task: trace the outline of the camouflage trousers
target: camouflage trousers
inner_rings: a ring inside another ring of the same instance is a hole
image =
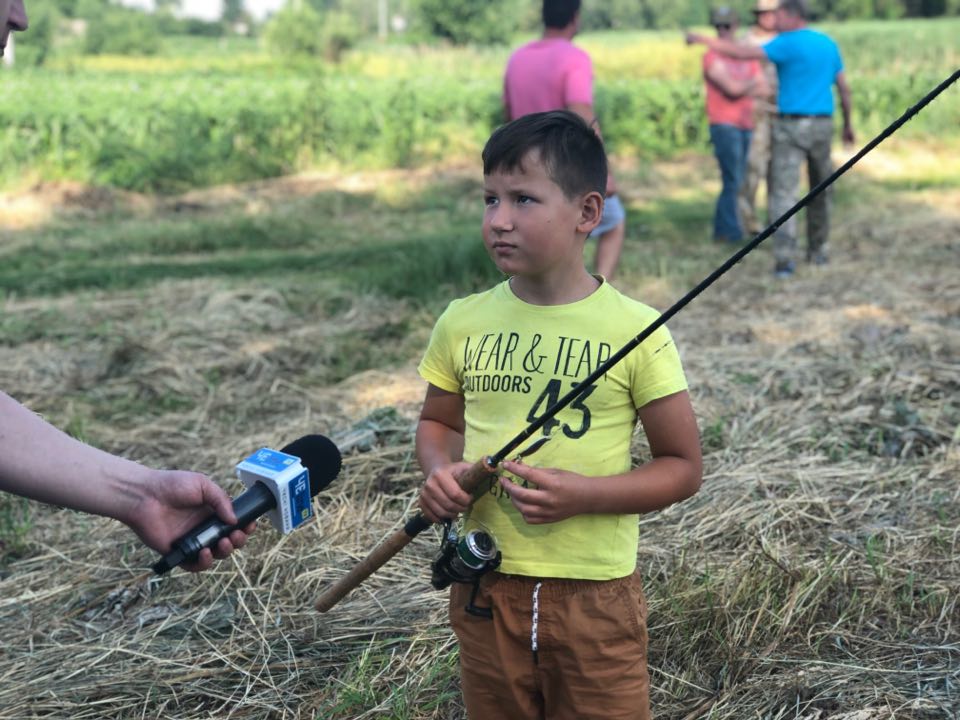
[[[754,126],[747,161],[746,173],[738,193],[738,210],[741,226],[751,235],[757,234],[762,228],[756,204],[758,190],[761,182],[767,182],[769,173],[771,146],[772,114],[768,112],[756,112],[754,119]]]
[[[802,164],[807,164],[809,184],[811,188],[827,178],[834,171],[830,154],[833,135],[833,122],[831,117],[779,117],[774,118],[772,129],[772,143],[768,199],[770,219],[774,221],[793,206],[799,198],[800,173]],[[807,260],[821,261],[826,258],[832,188],[828,188],[806,206],[807,232]],[[774,236],[774,255],[778,263],[793,261],[796,250],[796,216],[793,216],[777,230]]]

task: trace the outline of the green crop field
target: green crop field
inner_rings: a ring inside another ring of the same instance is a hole
[[[0,171],[0,182],[10,187],[43,179],[64,178],[140,191],[169,193],[227,182],[240,182],[317,167],[355,169],[421,166],[473,158],[500,117],[500,75],[508,50],[386,48],[357,50],[338,65],[282,66],[252,48],[228,49],[226,57],[203,55],[196,46],[190,54],[152,58],[97,57],[64,60],[50,68],[5,74],[0,88],[0,151],[6,159]],[[699,63],[702,50],[686,47],[678,33],[608,33],[584,36],[582,42],[596,60],[597,106],[612,151],[658,157],[707,146]],[[960,19],[896,23],[906,29],[892,33],[889,23],[860,23],[837,27],[854,93],[857,124],[865,132],[876,132],[957,67]],[[903,131],[914,136],[956,134],[960,106],[954,94],[944,98]],[[902,42],[917,48],[908,58],[889,62]]]

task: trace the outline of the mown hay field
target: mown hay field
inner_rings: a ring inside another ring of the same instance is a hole
[[[338,441],[346,460],[340,477],[314,500],[317,521],[283,538],[264,525],[244,549],[205,574],[150,577],[154,556],[114,521],[0,497],[0,718],[390,718],[398,720],[462,718],[455,642],[447,626],[445,594],[429,588],[429,566],[439,538],[428,531],[328,614],[312,609],[318,594],[413,513],[421,478],[413,458],[412,433],[424,387],[414,371],[433,322],[448,300],[497,281],[479,245],[480,178],[474,162],[412,169],[312,172],[156,196],[60,179],[0,194],[0,387],[78,438],[148,464],[204,470],[236,494],[235,464],[254,450],[318,431]],[[955,720],[960,712],[960,273],[960,164],[956,136],[914,133],[887,141],[836,185],[832,263],[775,282],[769,248],[760,248],[669,323],[683,355],[706,454],[704,486],[695,498],[642,519],[638,558],[649,600],[653,705],[659,719]],[[707,239],[718,176],[713,158],[699,148],[654,161],[618,153],[613,159],[628,211],[628,236],[617,287],[663,310],[711,271],[728,253]]]
[[[473,171],[448,169],[443,176],[403,172],[337,178],[311,175],[184,196],[174,203],[60,186],[7,198],[6,221],[21,212],[21,227],[5,234],[4,257],[69,281],[100,267],[106,290],[75,283],[73,291],[22,290],[3,301],[0,385],[52,421],[95,444],[151,464],[202,469],[236,491],[231,467],[253,450],[316,431],[337,439],[347,458],[340,478],[316,498],[317,522],[282,539],[265,526],[245,549],[206,574],[150,578],[151,554],[111,521],[4,499],[0,717],[134,718],[461,718],[454,642],[445,622],[445,597],[429,588],[429,564],[438,538],[427,532],[327,615],[312,610],[317,594],[411,514],[421,479],[412,457],[411,433],[423,387],[413,368],[444,297],[489,281],[478,256],[472,276],[445,282],[420,249],[421,282],[436,287],[416,301],[360,284],[322,267],[294,268],[299,252],[277,235],[271,253],[291,255],[290,272],[267,264],[259,275],[226,272],[159,279],[146,270],[159,259],[134,241],[151,226],[174,238],[182,221],[209,234],[210,223],[297,215],[317,236],[302,232],[303,246],[370,242],[365,234],[381,226],[381,238],[438,223],[475,244],[480,185]],[[706,454],[705,486],[694,499],[643,519],[639,555],[649,597],[653,702],[661,718],[954,718],[958,700],[960,389],[960,165],[943,162],[950,145],[890,142],[838,185],[834,261],[785,283],[774,282],[763,247],[671,322],[689,374]],[[725,256],[708,242],[705,228],[717,182],[711,158],[697,154],[650,166],[619,162],[632,223],[619,287],[663,309]],[[109,253],[142,272],[111,288],[109,266],[82,253],[100,238],[119,244]],[[181,238],[172,262],[209,269],[210,256],[254,254],[253,249],[187,247]]]

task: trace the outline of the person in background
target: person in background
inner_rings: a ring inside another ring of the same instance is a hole
[[[847,145],[854,142],[851,95],[839,49],[830,37],[807,26],[808,11],[805,0],[781,0],[776,11],[777,36],[759,48],[689,32],[686,37],[688,43],[701,43],[725,55],[742,59],[768,60],[776,66],[778,81],[778,112],[773,125],[771,158],[769,210],[771,218],[778,218],[798,200],[801,166],[806,162],[811,188],[825,179],[834,171],[830,153],[834,127],[833,121],[834,103],[832,88],[836,86],[843,116],[842,139]],[[807,261],[819,266],[828,262],[830,189],[812,200],[807,207]],[[791,217],[774,234],[775,277],[788,278],[795,273],[796,236],[796,217]]]
[[[755,235],[761,231],[762,226],[756,204],[757,195],[761,182],[768,186],[770,162],[772,122],[776,111],[777,75],[775,65],[763,60],[761,64],[766,85],[766,93],[754,96],[754,124],[747,161],[746,174],[740,188],[738,207],[741,225],[748,234]],[[758,0],[753,10],[754,22],[746,31],[741,39],[743,43],[759,46],[776,37],[776,11],[780,0]]]
[[[753,123],[754,104],[753,95],[764,93],[765,87],[759,63],[754,60],[740,60],[723,55],[711,49],[704,55],[702,63],[706,90],[706,107],[711,141],[721,174],[721,191],[715,206],[713,229],[713,239],[718,242],[735,243],[742,241],[743,233],[738,215],[737,199],[740,187],[745,177]],[[711,22],[720,38],[732,41],[739,26],[738,14],[730,7],[721,6],[711,10]]]
[[[0,57],[2,57],[10,36],[11,32],[27,30],[28,25],[28,20],[24,5],[23,0],[0,0]]]
[[[43,502],[116,519],[127,525],[147,546],[160,553],[169,552],[173,542],[214,512],[221,520],[232,525],[237,522],[230,499],[224,491],[210,479],[196,472],[153,469],[97,449],[72,438],[46,422],[5,393],[0,392],[0,490]],[[208,570],[215,558],[225,558],[232,550],[242,547],[256,525],[252,524],[221,539],[215,547],[202,550],[196,562],[181,566],[190,571]],[[12,32],[27,30],[28,22],[23,0],[0,0],[0,57]]]
[[[509,121],[530,113],[564,109],[577,113],[600,135],[600,130],[593,104],[593,71],[590,56],[571,42],[580,27],[580,0],[543,0],[542,17],[544,28],[542,37],[519,48],[512,54],[507,64],[504,78],[503,101],[505,118]],[[602,220],[590,235],[597,239],[594,269],[608,281],[613,278],[621,254],[625,236],[625,212],[619,197],[615,180],[611,172],[608,179]]]

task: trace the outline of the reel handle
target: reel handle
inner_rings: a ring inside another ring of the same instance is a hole
[[[316,609],[322,613],[327,612],[402,549],[417,535],[433,524],[419,512],[405,524],[403,528],[394,532],[380,543],[361,561],[344,576],[321,594],[315,605]],[[458,478],[458,483],[467,492],[473,494],[484,480],[495,474],[496,468],[488,463],[489,458],[484,458],[476,463]]]

